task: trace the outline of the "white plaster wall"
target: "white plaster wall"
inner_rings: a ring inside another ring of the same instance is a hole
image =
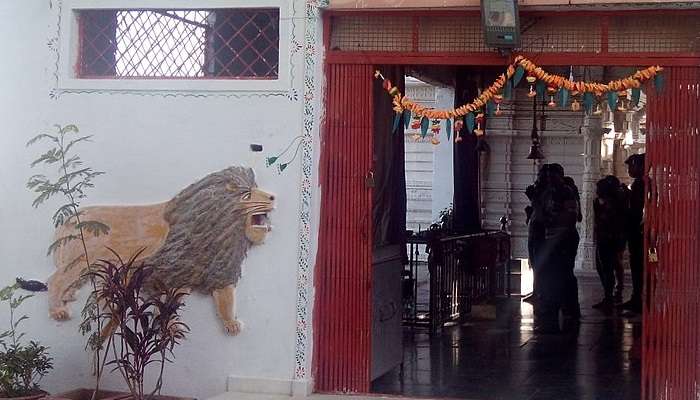
[[[277,194],[277,209],[271,216],[275,228],[264,245],[252,248],[243,266],[243,275],[237,290],[237,316],[245,325],[238,337],[226,337],[209,297],[194,295],[188,299],[184,319],[192,329],[189,339],[176,350],[176,362],[166,367],[165,393],[204,398],[226,391],[227,376],[235,376],[290,381],[294,378],[295,348],[300,162],[298,158],[282,175],[264,165],[264,157],[279,151],[302,132],[301,102],[281,97],[234,97],[211,96],[195,97],[122,94],[64,94],[57,100],[49,99],[53,66],[46,44],[55,20],[48,0],[0,1],[0,47],[5,55],[0,63],[0,118],[3,128],[0,138],[0,249],[0,285],[11,283],[17,276],[45,280],[55,269],[45,253],[53,232],[50,218],[58,199],[36,210],[31,207],[32,195],[23,185],[34,171],[28,166],[41,147],[25,148],[26,141],[38,133],[51,130],[53,124],[77,124],[83,133],[95,135],[94,142],[80,147],[87,164],[108,174],[98,178],[86,204],[135,204],[165,201],[189,184],[210,173],[232,165],[254,166],[260,188]],[[51,393],[92,384],[89,355],[83,350],[85,340],[78,334],[78,317],[62,324],[49,319],[46,294],[40,293],[22,308],[32,318],[23,326],[29,337],[50,346],[56,368],[42,383]],[[295,60],[297,69],[294,85],[301,92],[303,60],[300,53]],[[85,289],[73,306],[74,315],[78,315],[86,295]],[[120,380],[114,374],[105,380],[107,387],[120,387]],[[261,143],[266,151],[254,154],[249,151],[249,143]],[[303,41],[303,18],[297,20],[297,34]],[[0,327],[4,327],[7,310],[0,310]],[[304,2],[298,1],[297,9],[304,13]],[[198,90],[197,82],[192,82],[191,89]],[[279,68],[288,68],[286,59]]]
[[[445,122],[443,122],[441,143],[433,147],[433,181],[432,204],[432,217],[433,221],[438,220],[441,211],[445,210],[453,203],[454,191],[453,140],[447,140]],[[437,108],[444,109],[450,109],[454,107],[454,89],[449,88],[437,87]],[[450,133],[451,137],[454,133]]]

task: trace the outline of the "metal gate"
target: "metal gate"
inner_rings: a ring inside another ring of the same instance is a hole
[[[372,235],[371,221],[372,195],[370,170],[372,166],[373,140],[373,86],[371,65],[328,65],[327,70],[326,117],[322,140],[323,151],[320,170],[321,178],[321,209],[317,263],[315,276],[316,298],[314,317],[314,368],[315,388],[316,392],[369,392],[371,359],[371,303]]]
[[[648,174],[645,234],[647,258],[645,274],[645,297],[643,331],[642,393],[645,400],[683,400],[700,398],[700,180],[700,68],[675,67],[665,69],[666,86],[662,92],[649,94],[647,122],[647,168]]]

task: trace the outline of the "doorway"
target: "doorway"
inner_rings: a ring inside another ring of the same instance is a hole
[[[328,57],[328,115],[324,132],[352,135],[352,140],[346,137],[339,139],[345,146],[329,153],[330,135],[326,136],[322,154],[322,170],[321,241],[316,275],[317,291],[315,322],[314,373],[317,391],[363,393],[370,391],[371,349],[371,298],[372,280],[370,275],[371,255],[365,250],[372,244],[368,212],[371,208],[370,184],[371,153],[365,146],[373,141],[370,134],[373,122],[367,113],[376,106],[365,101],[370,97],[371,85],[357,77],[372,75],[376,64],[394,61],[406,66],[422,58],[418,53],[406,54],[406,58],[391,57],[378,51],[359,55],[345,54],[329,35],[327,39]],[[669,92],[674,93],[666,102],[654,102],[654,96],[650,96],[650,107],[663,104],[663,112],[649,112],[649,121],[656,114],[656,123],[649,123],[648,161],[647,170],[650,181],[648,198],[649,216],[654,226],[645,226],[647,234],[647,282],[653,282],[647,291],[642,342],[642,395],[646,398],[656,398],[672,389],[678,399],[683,397],[682,393],[691,393],[698,377],[693,368],[681,376],[671,376],[682,365],[695,366],[696,344],[685,321],[695,321],[698,305],[683,300],[683,285],[691,285],[696,276],[698,232],[687,225],[698,221],[697,208],[697,138],[697,68],[667,68]],[[692,52],[665,58],[663,51],[655,56],[647,53],[636,56],[607,54],[607,46],[602,55],[588,54],[580,60],[590,65],[647,65],[661,63],[670,66],[694,64]],[[422,59],[434,63],[498,64],[506,61],[492,55],[433,58],[428,54]],[[566,65],[572,60],[567,54],[550,53],[539,58],[541,64]],[[358,310],[349,317],[343,312],[349,309]],[[684,264],[683,270],[667,267]],[[349,186],[338,185],[337,179],[343,180]],[[347,204],[349,208],[337,209],[338,204]],[[603,15],[602,19],[609,22],[613,18]],[[329,171],[334,171],[334,179],[329,179]],[[362,149],[354,147],[360,140]],[[671,246],[670,237],[677,238]],[[671,154],[685,154],[679,158]],[[686,240],[680,246],[678,239]],[[694,112],[678,112],[687,109]]]

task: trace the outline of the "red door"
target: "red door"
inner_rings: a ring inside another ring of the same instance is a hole
[[[660,93],[649,93],[647,120],[647,168],[648,174],[645,234],[646,238],[645,302],[643,328],[643,345],[642,390],[644,399],[653,400],[663,399],[674,400],[698,399],[700,395],[700,134],[700,68],[678,68],[667,68],[664,74],[666,82],[665,87]]]
[[[341,392],[345,393],[368,392],[370,383],[372,235],[371,223],[372,189],[369,183],[373,145],[373,70],[371,65],[329,65],[327,69],[326,116],[322,139],[321,182],[321,208],[318,251],[315,275],[316,295],[314,318],[314,379],[317,392]]]

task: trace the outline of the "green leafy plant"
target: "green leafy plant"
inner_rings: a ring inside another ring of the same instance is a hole
[[[42,393],[39,386],[39,380],[53,368],[52,359],[48,354],[48,348],[32,340],[27,344],[22,344],[21,339],[26,335],[17,331],[22,322],[28,319],[27,315],[17,316],[17,309],[32,295],[16,295],[18,284],[3,288],[0,292],[0,302],[9,304],[9,328],[0,334],[0,387],[0,397],[22,397]]]
[[[31,163],[31,167],[43,166],[49,168],[55,168],[56,172],[52,177],[42,174],[37,174],[30,177],[26,186],[37,194],[32,204],[36,208],[55,197],[61,197],[64,203],[52,215],[53,226],[70,225],[74,227],[73,233],[57,238],[48,248],[49,255],[71,242],[76,240],[82,243],[83,254],[70,264],[74,267],[83,261],[86,265],[87,276],[92,284],[93,290],[82,311],[83,320],[80,326],[81,334],[88,336],[86,348],[93,352],[96,381],[95,394],[99,389],[99,384],[104,366],[103,347],[100,334],[101,330],[100,311],[96,301],[95,282],[89,272],[93,266],[86,241],[87,234],[96,236],[109,233],[109,227],[100,221],[85,219],[85,215],[80,209],[81,202],[87,198],[87,190],[94,188],[94,179],[104,173],[87,166],[75,150],[79,144],[90,141],[91,135],[81,136],[76,125],[56,126],[56,134],[42,133],[33,138],[26,145],[30,146],[39,143],[47,143],[51,146]]]
[[[90,272],[97,285],[97,301],[104,306],[100,316],[106,329],[102,334],[107,340],[112,356],[107,364],[120,372],[131,393],[134,400],[145,400],[160,392],[162,386],[165,363],[170,361],[175,346],[179,344],[189,330],[188,326],[180,320],[180,312],[184,304],[183,299],[187,295],[186,291],[177,289],[157,290],[145,287],[148,278],[153,272],[153,267],[135,262],[140,253],[125,261],[114,252],[116,261],[99,260],[98,267]],[[152,365],[158,366],[158,377],[154,389],[148,393],[144,390],[146,370]]]
[[[452,203],[440,212],[438,219],[436,223],[440,229],[446,232],[451,232],[454,227],[454,209]]]

